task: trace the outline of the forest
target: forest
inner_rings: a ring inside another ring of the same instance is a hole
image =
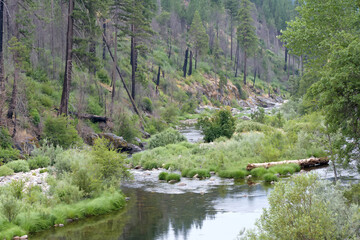
[[[238,232],[237,239],[360,239],[360,169],[359,152],[360,130],[360,24],[359,1],[351,0],[0,0],[0,239],[36,239],[36,233],[64,228],[88,218],[126,210],[141,198],[127,197],[131,182],[140,182],[137,174],[156,174],[154,181],[165,190],[169,186],[188,188],[194,181],[206,186],[218,181],[221,187],[230,180],[235,187],[271,188],[265,193],[268,204],[251,229],[242,230],[233,223]],[[183,224],[190,233],[191,226],[207,221],[205,217]],[[320,176],[315,166],[324,165],[331,177]],[[163,220],[152,220],[163,229],[167,212],[161,209]],[[132,238],[160,239],[153,232]],[[108,239],[125,239],[126,228]],[[161,198],[150,195],[148,200],[141,193],[146,202]],[[64,239],[83,239],[78,237]]]

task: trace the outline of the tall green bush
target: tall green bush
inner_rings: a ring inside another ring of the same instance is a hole
[[[233,117],[229,108],[225,109],[222,109],[218,111],[211,117],[204,117],[200,118],[198,122],[198,126],[200,126],[203,131],[204,135],[204,140],[207,142],[211,142],[215,140],[215,139],[219,137],[224,136],[228,138],[231,138],[235,130],[235,118]]]
[[[151,149],[162,146],[165,146],[169,144],[174,144],[180,142],[187,141],[185,137],[180,133],[178,131],[171,128],[167,129],[167,130],[155,135],[150,138],[149,143],[149,148]]]
[[[65,117],[48,117],[45,122],[44,127],[44,137],[48,139],[48,141],[56,146],[58,145],[64,148],[68,148],[73,145],[78,145],[82,143],[82,139],[78,136],[77,130],[75,129],[74,124],[71,120]]]

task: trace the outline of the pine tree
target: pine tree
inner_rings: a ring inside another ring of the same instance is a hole
[[[117,26],[127,35],[130,36],[131,40],[130,63],[132,71],[131,74],[131,82],[132,88],[131,95],[134,100],[136,96],[136,73],[138,69],[138,56],[139,52],[144,54],[148,49],[146,43],[151,37],[153,34],[153,32],[150,25],[155,7],[155,3],[151,0],[115,0],[112,8],[116,15],[115,17],[122,25]]]
[[[226,0],[225,5],[225,7],[230,17],[230,38],[231,44],[230,53],[231,61],[233,58],[233,39],[234,25],[237,19],[239,9],[240,5],[239,4],[239,0]]]
[[[243,50],[244,54],[244,83],[246,86],[247,66],[247,58],[253,54],[256,47],[258,43],[258,39],[256,35],[255,28],[252,24],[253,24],[253,20],[251,16],[251,4],[249,0],[242,0],[240,5],[241,5],[238,15],[238,19],[239,23],[237,31],[237,35],[239,42],[240,46]]]
[[[193,19],[189,33],[191,42],[195,51],[195,69],[197,68],[198,56],[202,54],[208,50],[209,38],[203,25],[200,15],[198,11],[196,11]]]

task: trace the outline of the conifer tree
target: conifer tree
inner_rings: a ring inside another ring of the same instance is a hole
[[[193,19],[189,33],[190,37],[190,41],[192,42],[193,47],[195,51],[195,69],[197,68],[198,56],[202,54],[208,50],[209,38],[203,25],[200,15],[198,11],[196,11]]]
[[[131,82],[132,88],[131,95],[134,100],[136,96],[136,73],[138,69],[138,56],[139,52],[143,53],[147,51],[146,43],[150,38],[153,34],[153,30],[152,30],[150,25],[152,20],[153,12],[155,9],[155,5],[153,0],[115,0],[112,8],[116,15],[115,17],[122,25],[118,26],[123,32],[131,38],[131,42],[130,63],[132,71],[131,74]]]
[[[251,4],[249,0],[242,0],[240,5],[241,5],[238,15],[238,19],[239,23],[237,31],[237,35],[240,46],[243,50],[244,54],[244,77],[243,81],[246,86],[247,66],[247,58],[253,54],[256,47],[258,43],[258,39],[256,35],[255,28],[252,24],[253,24],[253,20],[251,16]]]
[[[230,49],[230,53],[231,61],[233,58],[233,39],[234,25],[237,19],[239,8],[239,0],[226,0],[225,5],[225,7],[227,11],[230,18],[230,41],[231,46]]]

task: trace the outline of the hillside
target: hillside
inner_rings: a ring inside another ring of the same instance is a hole
[[[237,9],[242,9],[238,1],[182,1],[178,0],[164,1],[144,1],[143,6],[146,13],[138,26],[139,30],[132,34],[127,27],[130,23],[120,17],[129,18],[131,9],[125,9],[118,1],[110,2],[93,1],[87,0],[82,4],[75,1],[74,15],[73,62],[68,104],[68,112],[72,119],[76,119],[78,132],[84,139],[91,132],[113,132],[131,142],[137,137],[144,137],[141,131],[142,126],[151,134],[161,131],[168,125],[176,124],[179,115],[191,113],[200,105],[242,107],[252,107],[262,104],[254,99],[255,95],[272,98],[289,96],[287,80],[293,75],[299,74],[300,60],[289,55],[277,37],[283,27],[268,9],[266,1],[254,1],[249,7],[254,29],[258,39],[253,49],[247,56],[245,69],[245,48],[240,45],[239,25]],[[26,1],[18,0],[7,3],[7,9],[4,13],[4,52],[4,88],[0,113],[2,125],[6,126],[16,142],[22,142],[26,139],[45,139],[43,131],[46,120],[57,116],[59,112],[63,113],[61,104],[63,87],[67,42],[68,4],[61,1]],[[277,7],[285,21],[291,18],[294,7],[290,1],[284,1]],[[197,46],[191,28],[196,25],[204,30],[207,41],[203,42],[204,46]],[[137,117],[132,103],[123,87],[125,83],[142,117]],[[115,58],[124,82],[120,81],[116,68],[109,53],[109,48]],[[194,14],[199,14],[201,22],[195,23]],[[136,59],[135,65],[130,64],[133,55]],[[137,39],[136,47],[132,48],[133,39]],[[246,68],[247,85],[244,81],[244,72]],[[207,11],[203,11],[205,5],[209,6]],[[97,14],[91,15],[96,8]],[[143,117],[146,123],[140,123]]]

